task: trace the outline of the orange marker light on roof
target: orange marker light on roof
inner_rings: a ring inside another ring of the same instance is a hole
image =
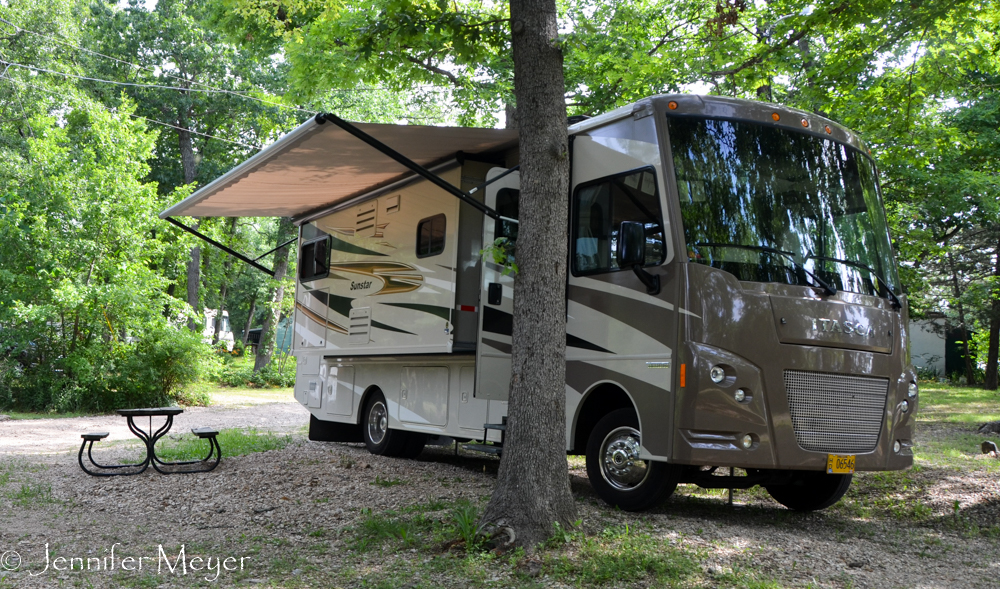
[[[779,121],[780,119],[780,115],[777,113],[772,113],[772,115],[771,116],[774,121]]]
[[[804,119],[801,120],[801,125],[804,127],[808,127],[809,125],[809,124],[808,120]]]
[[[827,125],[826,127],[825,125],[825,131],[829,134],[833,133],[831,127]]]
[[[678,104],[674,101],[670,101],[669,103],[668,101],[668,108],[672,110],[676,110],[678,108]]]

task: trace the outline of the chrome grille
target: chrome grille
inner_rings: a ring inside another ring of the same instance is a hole
[[[799,445],[805,450],[825,452],[862,453],[874,450],[878,442],[888,391],[888,379],[787,370],[783,373],[794,431]]]

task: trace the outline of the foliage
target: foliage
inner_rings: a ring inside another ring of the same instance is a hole
[[[491,244],[479,251],[480,255],[483,260],[490,260],[503,268],[502,275],[507,275],[512,273],[516,275],[519,269],[514,260],[515,245],[506,237],[499,237]]]
[[[279,354],[269,364],[259,371],[254,372],[254,362],[252,357],[239,358],[216,367],[211,377],[221,385],[232,387],[273,388],[294,386],[296,363],[289,355]]]

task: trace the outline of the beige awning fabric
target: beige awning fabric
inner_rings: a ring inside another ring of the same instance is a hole
[[[178,216],[251,216],[300,216],[308,212],[333,205],[412,175],[406,168],[332,123],[319,123],[314,119],[310,119],[232,170],[161,213],[159,217]],[[454,127],[440,127],[354,123],[356,127],[421,165],[426,167],[454,156],[459,152],[470,154],[490,153],[516,144],[517,134],[512,130]]]

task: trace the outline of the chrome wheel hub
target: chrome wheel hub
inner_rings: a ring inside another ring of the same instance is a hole
[[[646,461],[639,459],[639,452],[640,442],[639,433],[635,428],[625,426],[614,429],[606,436],[601,447],[601,475],[612,486],[618,489],[627,491],[639,487],[645,480],[649,473],[649,466]]]
[[[386,434],[388,423],[386,405],[381,401],[374,403],[369,414],[367,427],[369,440],[376,445],[382,442]]]

